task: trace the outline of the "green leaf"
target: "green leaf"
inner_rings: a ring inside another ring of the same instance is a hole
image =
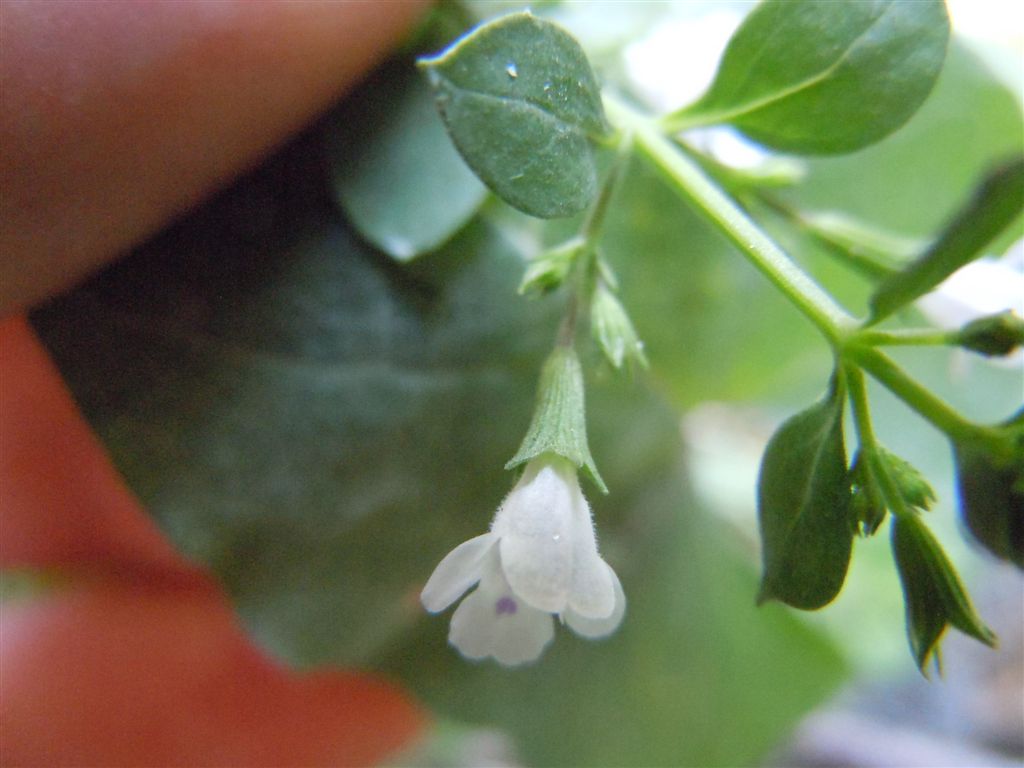
[[[176,545],[216,574],[250,632],[263,647],[293,666],[348,665],[386,671],[439,713],[508,731],[530,765],[743,765],[755,763],[797,719],[831,692],[844,675],[842,662],[822,635],[777,606],[755,611],[748,603],[756,582],[746,551],[726,525],[701,511],[685,488],[677,412],[625,377],[598,377],[588,385],[588,431],[615,494],[592,499],[603,554],[620,574],[631,605],[621,632],[603,642],[585,642],[563,631],[536,667],[517,671],[467,663],[446,644],[447,621],[425,615],[415,598],[433,567],[456,543],[483,532],[511,482],[501,467],[529,419],[537,378],[562,309],[559,302],[515,296],[524,261],[506,238],[478,219],[432,256],[403,265],[365,246],[324,197],[317,141],[301,142],[87,285],[34,312],[32,320],[128,484]]]
[[[565,217],[586,209],[597,193],[596,168],[590,140],[606,135],[608,128],[596,79],[579,44],[560,27],[525,13],[516,13],[478,27],[435,58],[420,60],[437,97],[437,104],[456,147],[476,174],[502,199],[526,213],[542,218]]]
[[[983,546],[998,557],[1012,562],[1024,570],[1024,408],[1001,428],[1007,439],[1007,448],[1001,452],[994,450],[991,444],[978,441],[962,440],[953,443],[962,516],[968,529]]]
[[[535,411],[526,434],[516,454],[506,465],[505,469],[513,469],[544,453],[553,453],[568,459],[578,468],[585,469],[592,480],[603,493],[609,492],[596,467],[587,442],[585,396],[582,370],[574,347],[558,345],[550,355],[542,368],[537,394]]]
[[[878,321],[933,289],[958,269],[981,255],[984,248],[1013,222],[1024,210],[1024,156],[1004,163],[990,171],[978,187],[971,199],[957,214],[929,248],[911,264],[884,280],[877,288],[871,299],[872,322]]]
[[[892,535],[892,548],[904,593],[908,636],[912,652],[920,670],[924,673],[930,657],[934,655],[939,667],[939,642],[949,624],[990,647],[996,644],[996,637],[984,624],[975,612],[955,570],[939,544],[916,515],[904,515],[893,518]]]
[[[931,237],[951,218],[974,187],[979,177],[999,160],[1020,151],[1020,140],[1024,127],[1018,95],[1002,83],[966,43],[953,39],[936,87],[914,119],[890,137],[854,155],[808,159],[805,182],[783,193],[800,210],[841,211],[877,229],[914,237]]]
[[[712,85],[701,99],[668,119],[671,127],[730,123],[761,144],[780,150],[802,154],[834,154],[855,151],[883,139],[906,122],[927,98],[941,70],[949,35],[949,21],[942,0],[864,0],[841,2],[833,0],[766,0],[751,13],[731,39]]]
[[[850,520],[851,491],[847,468],[842,425],[845,391],[841,377],[835,376],[827,396],[810,408],[790,418],[780,426],[769,442],[762,461],[758,485],[758,509],[762,543],[763,573],[759,602],[776,599],[798,608],[815,609],[824,606],[838,594],[845,578],[852,547]]]
[[[436,112],[431,92],[414,70],[403,62],[380,70],[328,118],[325,135],[335,197],[356,230],[373,245],[402,262],[438,248],[464,226],[486,197],[486,190],[455,150]]]

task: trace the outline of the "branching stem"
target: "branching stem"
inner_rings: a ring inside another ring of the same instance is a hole
[[[597,200],[589,212],[582,228],[581,235],[590,248],[596,248],[611,202],[620,184],[633,149],[633,138],[630,132],[622,134],[617,147],[616,155],[603,183]]]
[[[886,506],[894,515],[901,516],[912,514],[887,468],[878,458],[879,445],[874,435],[865,380],[861,369],[853,365],[845,365],[846,379],[860,450],[860,461],[865,462],[866,469],[883,495]]]
[[[984,437],[991,429],[969,422],[942,400],[911,377],[878,349],[852,344],[843,351],[844,357],[860,366],[935,427],[954,440]]]
[[[846,364],[845,369],[848,389],[854,421],[859,443],[864,448],[875,448],[877,444],[871,421],[869,403],[863,373],[858,367]]]
[[[614,98],[606,97],[606,106],[614,123],[633,134],[636,147],[682,197],[695,207],[729,239],[819,330],[834,347],[841,347],[842,340],[856,329],[858,322],[783,252],[743,210],[711,181],[702,169],[663,134],[661,125]]]
[[[569,293],[565,313],[559,328],[556,344],[570,347],[574,342],[579,313],[588,311],[596,271],[597,247],[613,197],[619,186],[632,153],[633,143],[632,133],[625,132],[620,135],[615,158],[603,182],[597,199],[585,219],[579,234],[583,244],[576,256],[568,282]]]
[[[938,429],[952,439],[987,439],[993,436],[993,429],[972,423],[911,377],[874,346],[886,344],[949,344],[947,332],[926,330],[888,331],[862,330],[860,322],[843,308],[784,252],[731,198],[721,191],[699,166],[664,135],[665,126],[612,97],[606,95],[605,104],[614,123],[632,135],[637,149],[661,174],[670,185],[724,234],[756,268],[770,280],[789,301],[813,323],[829,342],[842,362],[860,366]],[[869,420],[860,425],[870,429]],[[866,397],[861,404],[866,408]]]

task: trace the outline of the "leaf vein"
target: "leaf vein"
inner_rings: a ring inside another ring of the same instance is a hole
[[[861,41],[878,25],[894,6],[895,2],[890,2],[880,14],[870,21],[866,28],[853,39],[836,60],[822,71],[789,87],[731,109],[713,113],[700,117],[699,124],[708,124],[732,121],[784,101],[825,81],[839,69],[850,57]]]

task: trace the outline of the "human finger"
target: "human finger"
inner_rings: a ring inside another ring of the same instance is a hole
[[[391,48],[426,5],[422,0],[383,0],[339,2],[251,2],[240,0],[177,2],[5,2],[0,37],[0,82],[4,103],[0,118],[0,290],[0,316],[69,286],[95,268],[134,245],[242,171],[325,108]]]

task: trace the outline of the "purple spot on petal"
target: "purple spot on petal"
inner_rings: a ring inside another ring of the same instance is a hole
[[[495,603],[496,612],[498,615],[507,614],[515,614],[517,610],[517,603],[511,597],[503,596]]]

